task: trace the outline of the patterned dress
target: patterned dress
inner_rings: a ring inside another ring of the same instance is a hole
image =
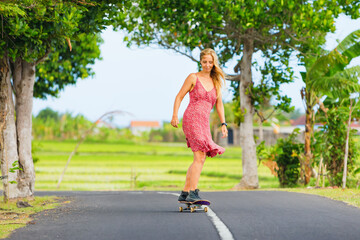
[[[199,151],[205,152],[207,156],[213,157],[217,154],[221,154],[224,153],[225,149],[218,145],[214,143],[211,136],[209,119],[210,117],[210,113],[216,101],[216,89],[212,87],[212,90],[208,91],[204,88],[201,82],[197,78],[195,86],[189,94],[190,96],[190,102],[183,116],[183,123],[182,127],[186,137],[187,146],[191,148],[193,152],[201,150]]]

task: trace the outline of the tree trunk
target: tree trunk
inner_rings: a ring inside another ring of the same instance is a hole
[[[346,188],[347,170],[347,165],[349,149],[349,141],[351,125],[352,106],[352,99],[350,99],[350,107],[348,123],[347,129],[346,142],[345,148],[344,165],[343,174],[342,185],[342,189],[344,189]]]
[[[23,169],[19,171],[18,186],[19,194],[18,198],[33,198],[34,194],[35,177],[35,173],[31,150],[32,132],[32,117],[33,95],[33,91],[35,79],[35,63],[29,63],[18,58],[15,63],[13,78],[16,95],[16,103],[15,107],[16,111],[16,119],[17,135],[19,159],[19,166]]]
[[[244,115],[244,122],[241,123],[240,128],[240,141],[242,149],[242,158],[243,176],[239,184],[238,184],[233,188],[238,189],[254,189],[259,187],[258,180],[257,170],[256,147],[254,139],[253,128],[253,121],[254,109],[252,103],[250,94],[247,93],[252,84],[252,74],[251,70],[252,64],[252,57],[254,49],[254,43],[252,39],[244,39],[244,45],[243,56],[240,63],[241,76],[240,77],[240,87],[239,85],[240,98],[241,110]]]
[[[313,123],[311,117],[312,119],[313,114],[313,110],[309,103],[307,103],[306,115],[305,132],[305,163],[304,161],[305,169],[304,183],[305,185],[309,183],[312,171],[311,168],[311,161],[312,157],[311,148],[311,139],[313,128]]]
[[[4,189],[3,193],[5,202],[10,199],[14,199],[18,197],[19,192],[17,188],[17,184],[12,182],[18,181],[17,176],[18,171],[10,172],[10,168],[11,169],[14,162],[18,161],[17,143],[16,134],[16,130],[14,110],[14,105],[12,95],[11,76],[8,58],[5,56],[0,59],[0,148],[1,170],[3,178],[3,185]]]
[[[263,136],[263,122],[259,117],[259,144],[263,141],[264,137]]]

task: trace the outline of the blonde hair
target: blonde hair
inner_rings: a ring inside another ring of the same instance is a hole
[[[224,82],[225,85],[225,75],[221,68],[220,68],[217,55],[214,50],[210,48],[205,48],[207,49],[202,50],[200,54],[200,62],[205,55],[209,55],[212,56],[214,64],[214,65],[211,71],[210,75],[213,81],[217,94],[217,99],[220,95],[221,97],[221,89],[223,85]],[[222,83],[221,79],[223,79],[223,81]]]

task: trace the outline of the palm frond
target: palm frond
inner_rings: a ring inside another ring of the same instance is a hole
[[[355,44],[350,47],[345,51],[342,54],[347,57],[349,62],[354,58],[358,57],[359,55],[360,57],[360,42],[359,42]]]
[[[303,82],[306,83],[306,72],[300,72]]]
[[[350,62],[354,58],[360,56],[360,30],[356,30],[350,34],[341,42],[340,42],[336,48],[327,54],[319,58],[314,64],[309,72],[310,78],[317,78],[323,76],[333,76],[336,72],[344,70],[345,68]]]
[[[328,54],[321,57],[316,61],[310,69],[308,73],[308,78],[313,79],[325,76],[331,76],[330,72],[334,72],[335,71],[330,71],[335,68],[339,71],[339,70],[343,70],[343,68],[349,63],[346,56],[342,55],[342,54],[335,50],[334,50],[329,53]],[[341,67],[338,66],[345,66],[341,68]]]
[[[312,89],[316,89],[316,92],[320,92],[324,94],[324,95],[328,95],[334,97],[341,97],[345,95],[347,96],[353,93],[360,92],[360,86],[359,82],[360,76],[360,66],[354,66],[354,67],[346,69],[340,72],[338,72],[332,76],[329,77],[327,76],[309,80],[309,87]]]
[[[360,43],[360,29],[351,33],[340,42],[336,48],[341,54],[343,54],[355,45]]]

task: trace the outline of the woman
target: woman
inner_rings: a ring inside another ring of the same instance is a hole
[[[178,201],[183,201],[192,202],[201,200],[197,186],[204,163],[207,156],[214,157],[215,155],[224,153],[225,149],[214,143],[211,136],[209,120],[211,110],[215,104],[220,119],[222,124],[222,138],[227,137],[228,132],[224,114],[224,110],[221,93],[222,83],[222,78],[225,83],[225,76],[219,65],[217,56],[214,50],[209,48],[204,50],[200,53],[200,62],[203,69],[199,72],[190,74],[186,79],[175,100],[171,125],[177,128],[179,123],[178,116],[178,110],[185,95],[189,92],[190,98],[190,102],[183,116],[183,130],[186,136],[187,146],[192,149],[194,156],[193,162],[188,169],[184,188],[179,197]]]

